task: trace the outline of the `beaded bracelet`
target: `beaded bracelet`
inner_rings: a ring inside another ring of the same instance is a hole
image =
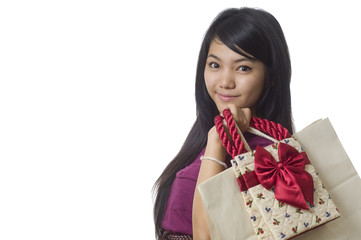
[[[213,161],[221,165],[226,169],[228,168],[226,163],[223,162],[219,160],[212,157],[207,157],[201,156],[200,159],[201,160],[205,159]]]

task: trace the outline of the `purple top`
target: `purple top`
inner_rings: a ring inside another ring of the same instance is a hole
[[[176,173],[176,177],[172,185],[165,212],[162,223],[162,227],[163,229],[174,233],[178,233],[192,235],[192,216],[193,198],[199,171],[200,170],[201,162],[200,157],[204,154],[205,150],[204,148],[198,155],[195,159],[193,163]],[[266,139],[247,132],[243,134],[251,149],[254,150],[257,145],[264,147],[270,145],[272,142]]]

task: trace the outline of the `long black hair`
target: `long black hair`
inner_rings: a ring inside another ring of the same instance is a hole
[[[235,8],[223,10],[214,20],[210,26],[204,37],[199,54],[196,76],[195,92],[197,117],[194,124],[183,145],[176,157],[171,161],[157,180],[154,186],[156,197],[154,208],[154,216],[156,236],[160,238],[162,221],[171,187],[177,172],[192,163],[201,150],[206,146],[208,131],[214,126],[213,119],[219,113],[215,104],[209,95],[205,85],[204,70],[209,49],[211,42],[216,39],[220,41],[233,51],[248,57],[240,48],[265,64],[265,84],[263,92],[257,102],[255,107],[257,116],[261,118],[267,119],[281,124],[288,129],[291,134],[293,133],[293,126],[291,106],[290,84],[291,74],[291,66],[288,48],[282,29],[277,20],[269,13],[263,10],[250,8],[244,8],[236,9]]]

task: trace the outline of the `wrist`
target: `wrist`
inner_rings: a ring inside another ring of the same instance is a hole
[[[215,158],[211,157],[201,156],[200,159],[202,162],[204,159],[212,161],[222,166],[226,169],[228,168],[227,164],[223,161],[221,161]]]
[[[219,136],[217,132],[215,131],[211,131],[213,132],[209,132],[207,142],[207,146],[211,146],[213,148],[219,149],[217,150],[223,149],[223,145],[222,141]]]
[[[207,144],[205,154],[204,156],[207,156],[216,158],[223,162],[225,162],[226,151],[224,147],[223,146],[222,141],[220,138],[214,126],[209,132],[208,135]]]

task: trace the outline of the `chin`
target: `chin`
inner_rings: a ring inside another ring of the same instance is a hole
[[[248,105],[244,104],[240,104],[229,102],[230,103],[225,103],[217,104],[217,108],[220,113],[224,111],[223,110],[227,108],[227,106],[232,104],[241,109],[244,108],[250,108],[253,112],[253,106]]]

